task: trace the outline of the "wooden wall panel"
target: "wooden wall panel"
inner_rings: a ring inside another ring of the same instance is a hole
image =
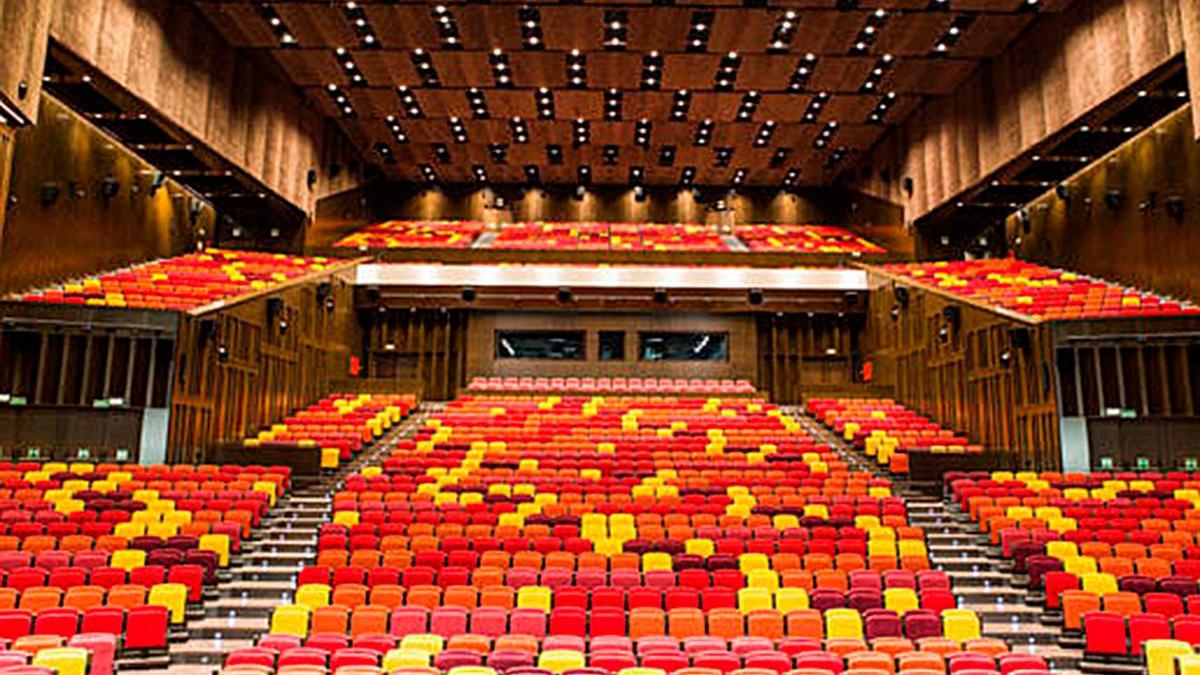
[[[144,103],[167,116],[182,129],[253,176],[282,197],[306,211],[312,210],[318,197],[352,187],[362,176],[343,170],[335,179],[327,168],[332,164],[358,164],[358,154],[344,137],[289,83],[275,74],[275,66],[250,52],[231,48],[192,4],[165,0],[76,0],[60,3],[50,27],[51,36],[66,49],[98,69]],[[318,183],[311,189],[306,176],[310,170],[318,171]]]
[[[393,310],[384,312],[368,311],[362,313],[362,320],[367,327],[365,337],[366,372],[370,382],[393,382],[397,391],[414,391],[428,400],[449,400],[455,397],[459,388],[465,383],[464,372],[468,336],[469,314],[460,310],[418,309],[413,311]]]
[[[1188,69],[1190,96],[1194,110],[1198,110],[1200,99],[1200,4],[1193,2],[1181,2],[1180,7],[1180,17]],[[1200,143],[1200,114],[1193,115],[1193,131],[1195,140]]]
[[[190,316],[181,322],[171,404],[168,462],[201,462],[216,445],[240,441],[249,433],[327,394],[333,380],[346,377],[350,357],[362,340],[357,316],[352,306],[352,275],[339,271],[202,316]],[[317,285],[326,279],[332,283],[333,311],[329,313],[318,299]],[[280,299],[284,307],[278,317],[268,318],[268,300]],[[281,333],[277,319],[287,319],[288,330]],[[222,348],[229,354],[224,360],[219,354]]]
[[[0,195],[8,195],[11,175],[13,153],[15,145],[15,131],[9,127],[0,126]],[[8,199],[0,199],[0,244],[2,244],[4,235]]]
[[[1028,228],[1022,226],[1014,215],[1007,223],[1009,241],[1021,240],[1016,249],[1021,257],[1053,266],[1067,268],[1171,295],[1200,300],[1200,275],[1196,275],[1196,261],[1200,259],[1200,231],[1193,225],[1200,216],[1200,146],[1193,139],[1193,114],[1190,106],[1184,104],[1180,109],[1070,180],[1073,198],[1066,203],[1051,192],[1032,202],[1027,209],[1030,217]],[[1105,204],[1106,193],[1113,189],[1121,190],[1122,200],[1115,210]],[[1178,218],[1167,208],[1168,200],[1184,209]]]
[[[193,248],[215,225],[215,213],[204,205],[194,221],[191,216],[192,197],[169,179],[155,195],[150,195],[153,168],[47,94],[42,97],[39,125],[18,130],[11,138],[0,133],[0,166],[6,146],[13,150],[11,185],[6,186],[0,169],[0,195],[11,196],[13,202],[0,204],[0,212],[8,211],[0,221],[0,293],[17,291],[154,258],[179,254]],[[120,182],[117,196],[107,199],[100,194],[100,183],[108,177]],[[43,189],[52,184],[59,192],[54,203],[43,203]]]
[[[705,315],[674,312],[651,314],[552,312],[476,312],[471,315],[468,327],[465,376],[499,376],[576,377],[601,375],[635,377],[710,378],[757,380],[758,363],[756,326],[752,315]],[[643,362],[637,357],[637,335],[639,331],[729,332],[729,359],[725,361],[699,362]],[[578,361],[554,361],[531,359],[495,359],[495,334],[496,330],[585,330],[586,359]],[[626,332],[625,361],[598,361],[598,333],[602,330],[620,330]]]
[[[873,358],[875,384],[892,389],[896,399],[945,425],[967,433],[971,439],[1007,458],[1006,467],[1052,469],[1060,465],[1059,436],[1054,378],[1053,338],[1048,327],[1027,325],[911,287],[908,306],[892,319],[892,308],[897,306],[891,281],[871,273],[868,317],[861,348]],[[949,330],[944,340],[939,334],[947,322],[944,312],[949,305],[959,308],[961,319],[959,330]],[[1027,354],[1014,345],[1011,329],[1030,328],[1032,349]],[[1007,351],[1012,358],[1006,366],[1001,355]]]
[[[44,68],[50,22],[57,0],[0,0],[0,26],[4,27],[5,37],[0,43],[0,95],[32,122],[36,122]]]
[[[1188,32],[1181,26],[1181,17],[1197,22],[1194,0],[1091,0],[1073,3],[1064,13],[1040,16],[1036,23],[1000,56],[983,64],[951,94],[930,100],[889,133],[865,157],[861,166],[872,167],[865,177],[860,176],[849,183],[858,190],[904,206],[904,218],[911,223],[980,181],[1008,162],[1181,52]],[[911,196],[904,189],[904,178],[911,178],[914,186]]]
[[[756,320],[758,365],[757,384],[775,403],[798,405],[814,391],[826,392],[850,389],[857,381],[855,372],[860,363],[858,347],[861,317],[856,317],[854,322],[832,315],[783,314],[762,314]]]

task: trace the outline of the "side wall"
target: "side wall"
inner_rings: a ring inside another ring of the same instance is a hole
[[[334,310],[330,313],[318,299],[318,281],[307,282],[198,317],[184,318],[177,343],[171,410],[168,461],[201,462],[214,446],[238,442],[249,434],[330,392],[330,382],[346,376],[350,354],[361,339],[352,301],[352,274],[336,273],[331,281]],[[269,316],[268,298],[283,302],[280,314]],[[287,331],[280,331],[279,319],[287,320]],[[222,347],[229,356],[221,358]]]
[[[0,294],[19,291],[136,262],[186,252],[214,228],[215,213],[169,179],[155,195],[150,195],[153,168],[47,94],[42,99],[39,125],[16,130],[10,189],[0,193],[12,197],[1,205],[0,230]],[[116,197],[104,197],[100,186],[105,179],[115,179],[119,185]],[[58,195],[52,203],[44,198],[51,185]],[[0,163],[4,160],[5,139],[0,135]]]
[[[897,400],[948,426],[967,433],[970,438],[1012,460],[1004,468],[1056,469],[1060,462],[1052,339],[1048,328],[1024,325],[969,305],[952,302],[940,296],[910,287],[908,305],[893,319],[893,308],[898,306],[891,282],[872,273],[867,328],[863,335],[864,353],[872,354],[876,385],[891,387]],[[1014,343],[1013,329],[1029,328],[1031,349],[1027,352]],[[946,307],[957,307],[961,315],[959,329],[951,330],[945,314]],[[1012,357],[1007,366],[1001,357],[1006,351]],[[939,335],[945,326],[947,330],[945,340]]]
[[[1030,217],[1027,228],[1014,216],[1007,223],[1010,240],[1020,239],[1018,250],[1022,257],[1049,265],[1064,267],[1163,293],[1200,300],[1200,274],[1196,274],[1200,251],[1200,145],[1193,140],[1193,115],[1188,105],[1068,181],[1071,196],[1067,202],[1049,192],[1026,207]],[[1115,209],[1105,203],[1109,190],[1118,190],[1121,198]]]
[[[65,49],[91,65],[204,144],[264,183],[268,188],[305,211],[312,212],[317,197],[353,186],[360,176],[344,170],[335,179],[324,168],[357,160],[357,154],[329,122],[290,84],[276,74],[275,66],[248,52],[230,47],[202,14],[189,3],[166,0],[64,0],[58,3],[49,34]],[[310,170],[318,171],[318,183],[310,189],[307,176]]]
[[[1041,17],[1035,26],[997,58],[984,64],[950,95],[930,100],[890,133],[863,159],[862,166],[873,167],[864,178],[855,177],[851,187],[904,206],[906,221],[913,222],[962,191],[986,179],[988,175],[1184,50],[1183,6],[1195,0],[1084,0],[1073,2],[1066,11]],[[904,188],[904,179],[911,178],[914,187],[910,195]],[[1190,33],[1200,40],[1200,29],[1193,26]],[[1189,8],[1193,23],[1198,12]]]

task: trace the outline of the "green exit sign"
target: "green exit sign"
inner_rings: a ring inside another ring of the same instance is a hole
[[[1143,456],[1139,456],[1136,461],[1136,465],[1138,470],[1146,470],[1150,468],[1150,462],[1149,458]]]
[[[1106,456],[1100,458],[1100,467],[1105,470],[1110,470],[1114,468],[1114,462],[1112,457]]]
[[[1188,457],[1184,459],[1184,465],[1185,469],[1192,471],[1196,470],[1200,466],[1200,462],[1194,457]]]

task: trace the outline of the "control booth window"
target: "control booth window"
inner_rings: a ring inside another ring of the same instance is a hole
[[[507,359],[583,360],[585,356],[585,340],[583,331],[496,331],[496,358]]]
[[[625,331],[599,331],[599,361],[621,361],[625,360]]]
[[[711,333],[675,332],[644,332],[639,334],[639,347],[640,359],[644,361],[724,361],[728,359],[728,350],[729,334],[724,332]]]

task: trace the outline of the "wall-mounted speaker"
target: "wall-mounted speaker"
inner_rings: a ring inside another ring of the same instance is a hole
[[[894,298],[901,308],[905,308],[908,306],[910,297],[908,288],[903,286],[893,286],[893,292]]]
[[[956,331],[960,328],[961,322],[961,308],[956,305],[948,305],[943,308],[943,317],[952,330]]]

